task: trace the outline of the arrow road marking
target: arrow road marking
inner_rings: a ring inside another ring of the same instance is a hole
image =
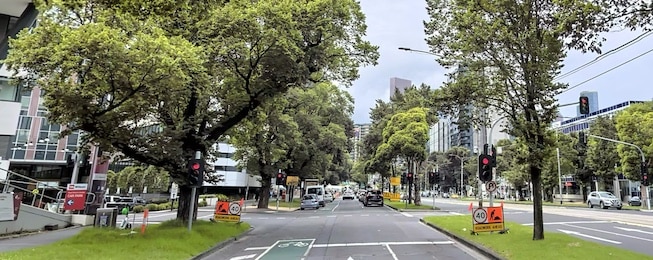
[[[616,227],[616,226],[613,228],[620,229],[626,231],[632,232],[636,232],[640,233],[653,235],[653,232],[641,231],[643,230],[635,229],[619,227]]]
[[[257,255],[255,254],[250,254],[252,255],[247,255],[235,257],[230,258],[230,260],[243,260],[253,258]]]
[[[349,260],[355,260],[350,256],[346,259]]]
[[[583,234],[579,232],[566,230],[561,229],[557,229],[557,230],[566,234],[569,234],[584,237],[597,240],[611,243],[616,244],[623,244],[620,242],[602,238],[594,236]]]

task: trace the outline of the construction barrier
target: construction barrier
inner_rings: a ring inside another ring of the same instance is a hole
[[[391,201],[400,201],[401,199],[401,195],[400,193],[396,193],[384,192],[383,195],[385,199],[389,199]]]

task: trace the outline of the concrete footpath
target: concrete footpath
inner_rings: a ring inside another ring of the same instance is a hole
[[[46,231],[13,238],[5,238],[0,240],[0,252],[4,252],[13,251],[26,248],[32,248],[38,246],[50,244],[76,235],[84,228],[82,227],[72,227],[68,228],[54,231]]]

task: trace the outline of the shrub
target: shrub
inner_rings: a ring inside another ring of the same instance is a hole
[[[220,201],[229,201],[229,197],[223,194],[217,194],[216,198]]]
[[[158,204],[158,210],[167,210],[171,209],[171,203],[169,202],[164,203]]]
[[[198,207],[203,207],[207,206],[207,201],[205,200],[203,200],[198,203]]]
[[[144,211],[145,207],[146,206],[138,205],[133,207],[133,212],[136,213],[140,213]]]
[[[174,201],[172,205],[173,209],[177,209],[179,204],[178,205],[178,201],[175,201],[175,203]]]
[[[158,210],[158,204],[147,204],[146,207],[149,211],[154,211]]]
[[[152,198],[149,202],[153,204],[159,204],[164,203],[169,201],[169,199],[168,198],[160,197],[158,198]]]

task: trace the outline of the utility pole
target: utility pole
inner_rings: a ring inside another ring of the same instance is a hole
[[[563,204],[562,189],[561,169],[560,156],[560,151],[559,147],[556,148],[557,160],[557,167],[559,178],[559,190],[560,202],[561,206]]]
[[[197,189],[194,185],[191,189],[191,193],[189,210],[188,217],[188,231],[191,232],[192,230],[192,225],[194,212],[194,208],[196,203],[196,198],[195,200]],[[195,155],[195,159],[201,159],[201,151],[196,151]],[[203,177],[200,182],[200,185],[204,184],[203,183]]]

